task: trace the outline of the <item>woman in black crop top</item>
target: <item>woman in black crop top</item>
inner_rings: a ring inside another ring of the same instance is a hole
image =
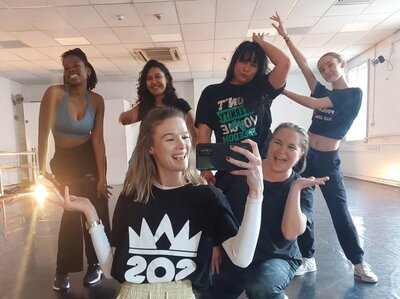
[[[73,193],[89,198],[96,208],[108,232],[110,227],[109,223],[108,202],[109,194],[106,184],[106,174],[105,147],[103,133],[104,103],[102,96],[92,91],[96,87],[97,77],[94,69],[81,49],[76,48],[61,54],[64,71],[64,85],[54,85],[49,87],[44,94],[40,107],[39,120],[39,138],[38,143],[39,169],[41,175],[51,179],[52,175],[46,172],[48,141],[48,136],[51,130],[55,144],[55,153],[50,162],[51,170],[62,191],[67,184]],[[96,283],[101,279],[101,271],[98,265],[98,261],[88,233],[82,227],[82,213],[65,211],[62,217],[59,234],[56,274],[53,289],[57,291],[65,290],[70,287],[68,273],[83,271],[83,238],[85,242],[85,249],[88,265],[88,269],[84,279],[84,284],[89,285]]]
[[[209,186],[193,167],[193,154],[190,135],[182,112],[166,107],[152,109],[141,124],[133,161],[128,170],[123,189],[115,208],[111,238],[107,238],[95,209],[87,198],[69,196],[67,187],[64,200],[56,202],[65,209],[85,212],[88,228],[102,268],[107,277],[112,276],[122,284],[118,299],[170,298],[195,299],[192,287],[207,287],[210,283],[210,262],[213,246],[222,244],[228,255],[235,265],[245,267],[251,262],[257,242],[260,225],[263,188],[262,178],[261,159],[255,141],[245,140],[252,146],[252,152],[233,146],[232,150],[245,156],[249,162],[243,162],[227,157],[228,162],[245,169],[231,173],[244,176],[248,185],[247,201],[242,222],[239,226],[224,195],[213,186]]]
[[[176,95],[176,91],[173,85],[173,79],[171,74],[167,67],[161,62],[154,60],[149,60],[144,66],[138,79],[137,90],[138,98],[135,106],[131,109],[122,113],[119,118],[119,121],[124,125],[135,123],[143,120],[151,109],[164,106],[173,107],[181,111],[185,114],[185,121],[191,133],[193,146],[197,144],[197,130],[194,125],[194,114],[191,107],[184,99],[180,98]]]
[[[320,58],[317,64],[317,68],[325,81],[332,85],[332,90],[329,90],[319,82],[309,66],[304,56],[291,40],[278,14],[277,13],[270,18],[278,23],[272,25],[284,39],[289,49],[302,72],[312,93],[312,97],[304,96],[285,90],[283,94],[298,103],[314,110],[312,122],[308,132],[310,139],[310,150],[307,156],[307,167],[304,173],[305,176],[329,176],[330,180],[324,186],[320,186],[330,212],[339,241],[346,256],[354,266],[354,275],[366,282],[376,283],[379,279],[372,271],[369,265],[363,261],[364,252],[360,245],[358,234],[348,209],[346,192],[344,187],[343,176],[340,167],[341,162],[338,153],[340,142],[347,132],[358,113],[361,104],[362,94],[361,89],[348,87],[344,71],[346,63],[339,54],[332,52],[327,53]],[[308,219],[307,229],[303,235],[299,237],[298,243],[303,256],[303,263],[296,274],[301,275],[307,272],[317,271],[314,256],[314,231],[312,219]]]

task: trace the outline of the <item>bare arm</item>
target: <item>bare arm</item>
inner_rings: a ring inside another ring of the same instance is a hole
[[[139,105],[136,105],[131,109],[120,114],[119,118],[119,122],[124,125],[128,125],[139,121],[138,120]]]
[[[198,143],[209,143],[211,142],[211,138],[212,130],[205,124],[198,124]],[[215,178],[212,172],[208,170],[206,171],[201,171],[201,175],[205,178],[207,182],[214,184],[215,184]]]
[[[301,95],[287,90],[286,89],[281,93],[283,94],[292,100],[296,102],[301,105],[311,109],[320,109],[333,107],[332,101],[331,101],[329,97],[317,98],[306,96]]]
[[[278,13],[277,13],[271,17],[271,21],[272,20],[278,23],[278,25],[272,22],[272,26],[277,30],[278,34],[282,36],[284,39],[292,55],[303,74],[306,80],[311,92],[314,91],[317,81],[316,77],[312,71],[305,57],[299,50],[295,45],[288,34]]]
[[[292,185],[289,191],[281,225],[281,229],[285,239],[290,240],[294,240],[305,231],[307,219],[305,215],[301,210],[301,204],[300,206],[301,196],[301,191],[303,188],[310,187],[316,185],[323,185],[330,178],[326,177],[318,178],[311,177],[309,178],[298,178]]]
[[[57,98],[59,94],[57,86],[50,86],[45,92],[42,99],[40,106],[39,118],[38,139],[38,151],[39,173],[45,176],[46,170],[46,162],[48,147],[48,138],[51,128],[53,124],[55,111],[57,102]]]
[[[104,117],[104,99],[99,95],[95,93],[92,93],[92,99],[95,106],[96,107],[95,114],[94,126],[92,132],[92,141],[95,157],[96,163],[99,179],[97,186],[97,194],[108,198],[108,194],[106,184],[105,161],[105,154],[104,133],[103,129]]]
[[[253,41],[259,44],[262,48],[265,54],[275,66],[269,74],[269,81],[274,88],[277,89],[283,86],[286,82],[288,73],[290,69],[290,60],[286,54],[281,50],[263,39],[264,35],[262,34],[257,34],[253,33]]]
[[[195,118],[194,114],[192,110],[191,110],[187,112],[185,116],[185,121],[189,130],[191,134],[192,140],[192,146],[194,147],[197,145],[198,131],[194,124],[195,122]]]

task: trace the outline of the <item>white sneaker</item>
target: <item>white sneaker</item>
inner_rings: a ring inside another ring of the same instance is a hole
[[[285,295],[284,299],[289,299],[287,295],[285,293]]]
[[[371,270],[371,266],[367,263],[365,262],[363,262],[356,265],[354,265],[354,275],[358,276],[361,280],[365,282],[374,283],[378,282],[378,278],[375,273]]]
[[[295,276],[300,276],[304,274],[309,272],[313,272],[317,271],[317,269],[316,262],[314,257],[310,257],[312,258],[302,258],[302,263],[295,273]]]

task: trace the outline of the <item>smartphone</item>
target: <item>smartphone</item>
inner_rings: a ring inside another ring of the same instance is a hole
[[[251,145],[247,143],[234,143],[230,144],[220,143],[204,143],[200,144],[197,144],[196,151],[196,168],[199,170],[219,170],[228,171],[244,169],[232,164],[226,160],[226,157],[229,156],[237,160],[248,162],[248,159],[243,155],[231,150],[230,146],[234,145],[252,151]]]

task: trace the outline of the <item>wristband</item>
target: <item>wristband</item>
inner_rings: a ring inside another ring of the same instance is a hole
[[[97,220],[93,222],[86,222],[85,225],[86,229],[89,230],[94,227],[100,225],[102,225],[102,221],[100,219],[98,220]]]
[[[286,34],[283,38],[286,43],[288,43],[290,40],[290,35],[288,34]]]

